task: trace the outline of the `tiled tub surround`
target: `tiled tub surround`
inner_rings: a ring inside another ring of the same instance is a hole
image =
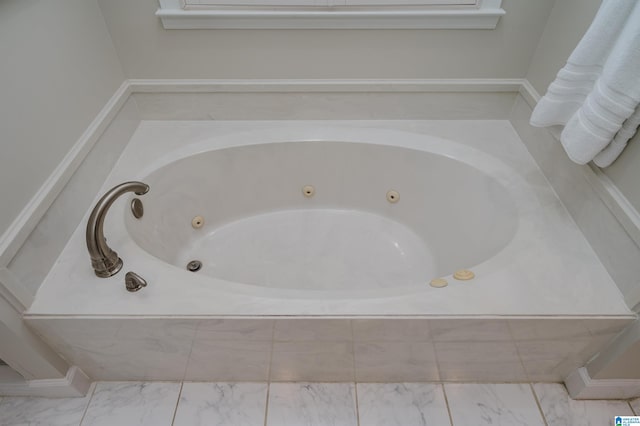
[[[190,273],[160,261],[134,243],[124,226],[126,201],[114,205],[105,227],[108,240],[125,261],[125,271],[133,270],[149,280],[150,286],[135,294],[125,292],[122,273],[105,280],[93,276],[84,245],[84,230],[81,224],[46,279],[24,319],[71,363],[79,366],[95,380],[322,381],[558,381],[585,362],[635,317],[624,303],[616,287],[537,168],[508,121],[279,122],[155,122],[142,122],[102,190],[124,181],[143,178],[170,154],[260,142],[314,140],[368,142],[431,150],[437,144],[487,160],[482,172],[493,171],[516,203],[518,214],[515,236],[497,255],[470,266],[478,276],[470,282],[455,281],[448,275],[450,286],[439,290],[425,285],[357,293],[267,288],[235,283]]]
[[[280,381],[375,382],[406,381],[479,381],[483,382],[562,381],[572,370],[581,366],[627,323],[627,319],[523,318],[501,319],[455,318],[405,319],[394,317],[376,319],[318,318],[238,318],[212,319],[183,318],[48,317],[28,320],[61,355],[96,380]]]

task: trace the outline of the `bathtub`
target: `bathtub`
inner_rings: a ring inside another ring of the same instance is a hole
[[[141,180],[152,188],[140,198],[144,205],[144,217],[136,219],[123,199],[111,209],[104,228],[109,243],[124,259],[124,271],[108,280],[94,277],[83,242],[84,223],[80,225],[39,291],[24,319],[54,348],[94,378],[106,380],[158,380],[491,381],[560,380],[585,361],[634,318],[601,264],[506,121],[376,122],[142,122],[106,183],[103,190],[126,180]],[[125,291],[123,275],[131,269],[150,283],[136,294]],[[186,267],[195,260],[202,266],[194,272]]]

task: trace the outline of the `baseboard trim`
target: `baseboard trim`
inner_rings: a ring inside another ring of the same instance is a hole
[[[640,379],[592,379],[585,367],[581,367],[573,372],[564,382],[572,399],[631,399],[640,396]]]
[[[82,397],[86,395],[90,388],[91,384],[91,380],[78,366],[73,366],[69,368],[65,377],[57,379],[44,379],[25,381],[20,381],[4,383],[0,381],[0,396],[21,396],[44,397],[54,398],[73,397]]]
[[[533,86],[528,80],[524,79],[519,91],[520,94],[531,108],[534,109],[541,97],[537,90]]]

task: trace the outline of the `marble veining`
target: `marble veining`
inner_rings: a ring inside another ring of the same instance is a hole
[[[443,426],[451,424],[441,384],[394,383],[378,383],[366,384],[358,383],[357,387],[358,393],[358,406],[360,426],[368,426],[372,425],[385,426],[426,425]]]
[[[276,426],[301,426],[306,425],[321,426],[325,425],[342,426],[357,426],[355,395],[355,385],[351,383],[271,383],[269,394],[269,405],[266,424]]]
[[[267,383],[184,383],[181,394],[173,426],[224,425],[239,425],[248,426],[264,424],[265,411],[267,394]]]
[[[177,383],[147,382],[96,382],[84,398],[50,398],[0,397],[0,426],[31,425],[35,426],[140,425],[162,426],[233,425],[303,426],[307,425],[362,426],[414,426],[425,425],[448,426],[517,426],[521,425],[572,426],[582,425],[591,426],[610,425],[615,415],[634,415],[630,405],[640,410],[640,398],[633,401],[578,401],[570,399],[563,385],[546,383],[500,384],[377,383],[274,383],[191,382]]]
[[[633,415],[628,403],[621,401],[571,400],[565,388],[562,384],[557,384],[535,383],[533,387],[547,422],[547,426],[560,426],[573,425],[596,426],[613,424],[613,420],[615,416],[629,416]]]
[[[165,382],[99,382],[96,387],[92,398],[82,422],[82,426],[136,426],[145,425],[156,426],[171,425],[173,416],[178,400],[181,384]]]
[[[532,391],[528,384],[445,384],[444,386],[450,409],[453,425],[458,426],[479,426],[483,425],[516,426],[544,426],[544,421],[538,408]]]
[[[92,386],[86,396],[82,398],[40,398],[18,397],[6,397],[0,398],[0,425],[7,426],[23,425],[36,426],[75,426],[79,425],[94,390],[94,386]]]

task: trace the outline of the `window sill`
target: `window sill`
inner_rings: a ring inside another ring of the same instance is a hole
[[[277,10],[257,10],[245,9],[231,10],[209,9],[187,10],[181,8],[179,0],[163,0],[155,15],[160,18],[165,29],[495,29],[500,18],[506,13],[501,7],[501,0],[484,0],[480,7],[466,9],[452,8],[448,9],[406,10],[338,10],[326,11],[297,9]]]

